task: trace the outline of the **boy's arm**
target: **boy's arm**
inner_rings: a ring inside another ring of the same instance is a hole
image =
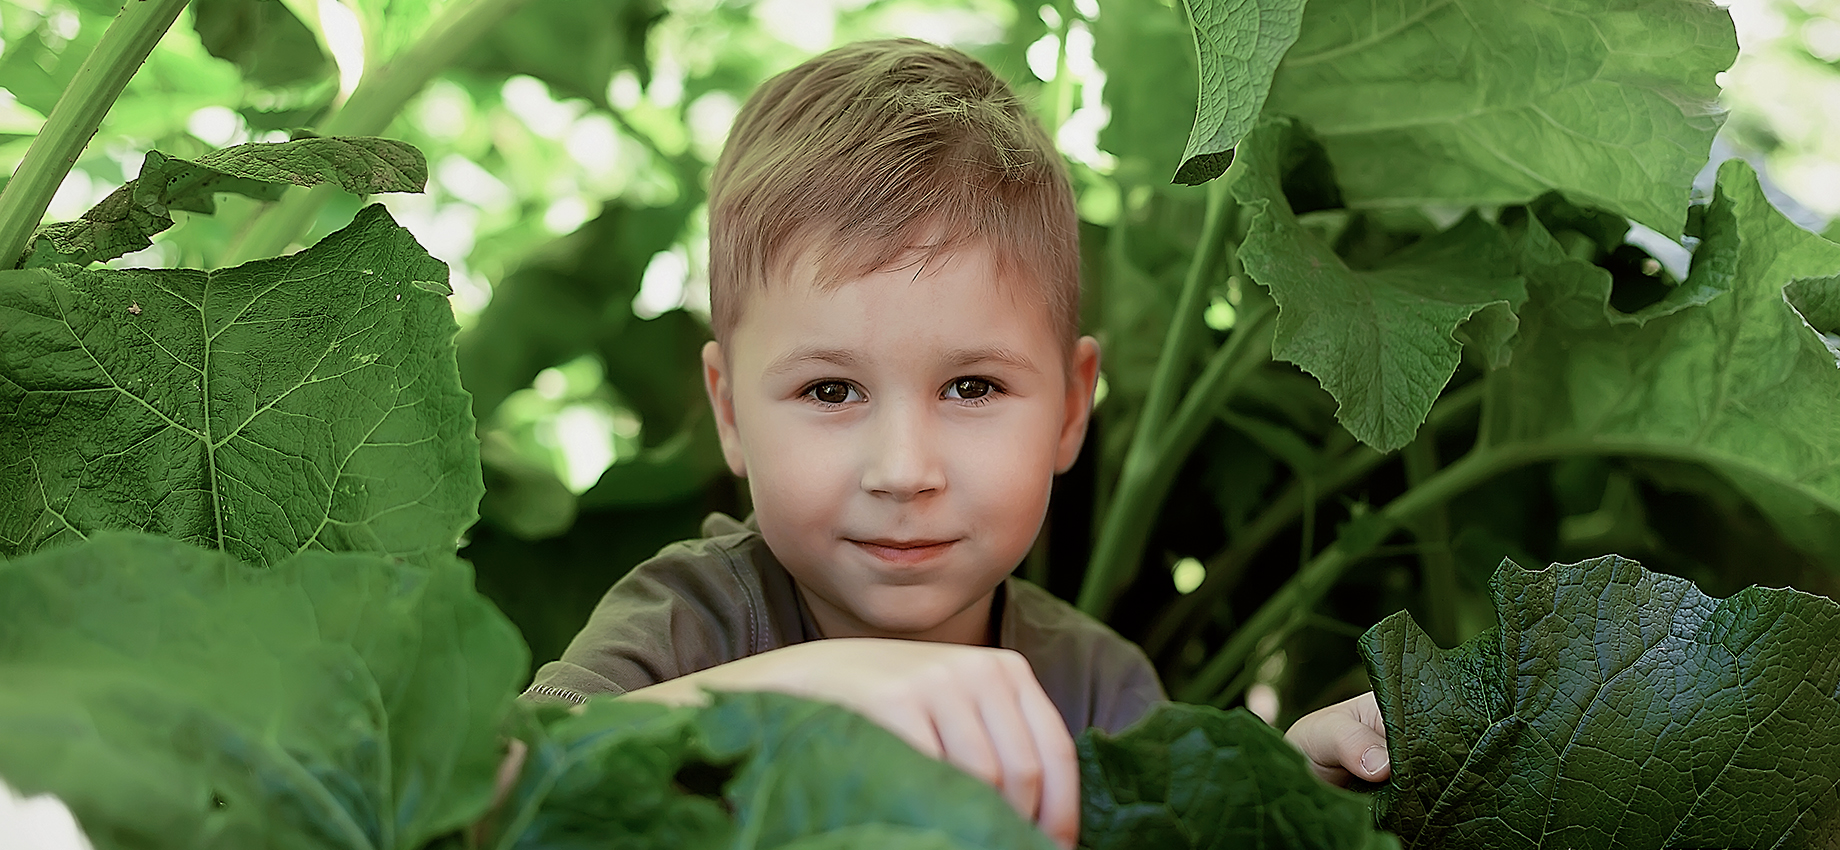
[[[924,753],[954,765],[994,785],[1023,816],[1035,822],[1062,847],[1071,848],[1077,839],[1080,813],[1078,762],[1072,739],[1056,707],[1042,689],[1026,659],[1010,650],[945,643],[871,638],[838,638],[802,643],[748,657],[629,692],[621,698],[685,705],[703,704],[709,690],[776,691],[836,703],[871,718]]]
[[[1390,777],[1390,763],[1384,726],[1374,693],[1370,692],[1318,710],[1298,719],[1286,733],[1287,740],[1304,752],[1314,773],[1331,784],[1346,786],[1353,777],[1376,783]]]

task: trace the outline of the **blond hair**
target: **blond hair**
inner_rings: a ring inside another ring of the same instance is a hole
[[[1020,297],[1042,304],[1051,327],[1071,346],[1079,321],[1078,221],[1066,167],[1040,125],[1009,87],[980,62],[959,51],[908,38],[854,43],[822,54],[765,82],[749,99],[736,120],[712,176],[709,196],[712,323],[717,340],[726,341],[738,323],[743,300],[807,252],[813,252],[821,286],[884,269],[919,250],[926,257],[979,238],[991,249],[998,278]]]

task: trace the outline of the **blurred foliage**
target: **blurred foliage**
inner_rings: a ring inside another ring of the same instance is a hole
[[[826,47],[866,37],[912,35],[959,46],[988,62],[1038,108],[1070,159],[1082,216],[1087,325],[1105,348],[1104,390],[1083,460],[1057,485],[1044,554],[1028,574],[1071,599],[1142,407],[1202,223],[1207,188],[1170,185],[1196,114],[1196,55],[1181,4],[1166,0],[981,0],[948,4],[933,0],[527,0],[419,93],[385,133],[427,153],[428,194],[380,199],[453,274],[462,374],[480,424],[487,493],[463,556],[476,563],[479,584],[522,629],[538,662],[557,656],[612,580],[668,542],[693,535],[707,510],[746,513],[744,492],[725,472],[703,398],[696,352],[707,335],[704,182],[730,120],[757,83]],[[1360,630],[1402,607],[1465,638],[1490,621],[1485,580],[1504,555],[1525,563],[1576,560],[1613,551],[1725,594],[1753,581],[1836,593],[1831,528],[1790,528],[1743,484],[1688,464],[1593,457],[1531,466],[1490,480],[1448,505],[1442,535],[1397,533],[1359,562],[1313,610],[1263,642],[1251,689],[1278,722],[1367,688],[1354,647]],[[1410,485],[1404,464],[1359,445],[1335,422],[1336,401],[1296,367],[1270,362],[1244,379],[1173,480],[1136,578],[1113,607],[1112,624],[1147,646],[1174,691],[1311,555]],[[315,124],[360,75],[408,49],[438,17],[476,0],[195,0],[124,94],[53,203],[50,218],[71,219],[132,176],[149,148],[185,159],[249,140],[277,141]],[[1739,31],[1757,39],[1730,73],[1728,137],[1776,165],[1778,187],[1820,217],[1840,214],[1836,118],[1840,81],[1840,9],[1830,0],[1754,0],[1780,27]],[[0,6],[0,169],[7,174],[118,5],[101,0],[3,0]],[[1332,186],[1285,185],[1299,222],[1354,268],[1366,268],[1455,220],[1439,209],[1341,210]],[[1656,276],[1648,253],[1623,243],[1623,218],[1552,209],[1576,217],[1553,234],[1573,255],[1614,271],[1620,309],[1639,310]],[[215,217],[176,215],[181,224],[115,264],[210,268],[258,204],[225,197]],[[1262,290],[1231,269],[1207,295],[1207,350],[1225,340]],[[1429,448],[1454,458],[1478,435],[1475,407],[1433,408]],[[1426,549],[1446,550],[1456,571],[1442,599],[1429,598]],[[1195,606],[1172,578],[1185,558],[1202,567],[1209,606]],[[327,205],[308,240],[345,224],[356,200]],[[1451,386],[1475,382],[1482,364],[1462,362]]]

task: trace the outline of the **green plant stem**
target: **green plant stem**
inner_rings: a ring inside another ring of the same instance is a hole
[[[1103,620],[1117,590],[1130,579],[1149,533],[1150,519],[1161,503],[1163,487],[1156,486],[1157,470],[1173,467],[1171,462],[1158,456],[1176,448],[1164,439],[1167,421],[1175,408],[1191,355],[1204,335],[1203,314],[1211,273],[1216,267],[1230,228],[1233,206],[1227,185],[1218,179],[1211,184],[1200,240],[1187,270],[1172,321],[1172,326],[1156,364],[1147,397],[1121,467],[1118,484],[1109,497],[1078,600],[1078,608]],[[1232,348],[1237,355],[1251,346],[1233,344],[1253,329],[1242,325],[1216,356]],[[1236,370],[1222,366],[1227,374]]]
[[[20,256],[62,182],[125,87],[186,5],[186,0],[128,0],[64,91],[0,197],[0,261],[5,269],[18,268]]]
[[[493,28],[530,0],[471,0],[453,5],[408,47],[378,68],[368,69],[350,97],[323,120],[315,132],[325,136],[373,136],[384,132],[406,105],[436,75]],[[291,188],[281,200],[257,213],[250,226],[241,231],[226,249],[222,265],[233,265],[280,254],[309,230],[324,204],[341,190],[324,186],[307,190]]]
[[[1306,564],[1241,625],[1200,673],[1181,691],[1181,701],[1214,704],[1231,678],[1245,666],[1262,636],[1284,625],[1296,610],[1310,608],[1339,580],[1345,570],[1385,540],[1390,533],[1427,508],[1441,504],[1492,477],[1527,464],[1583,454],[1664,456],[1671,458],[1690,456],[1692,452],[1642,442],[1598,441],[1583,438],[1502,445],[1476,449],[1410,489],[1380,510],[1351,524],[1340,538]]]
[[[1430,637],[1440,645],[1453,647],[1459,638],[1455,604],[1457,591],[1455,558],[1450,548],[1450,528],[1449,513],[1444,502],[1428,507],[1410,520],[1407,526],[1418,542],[1422,577],[1423,609],[1426,615],[1425,629]],[[1402,459],[1409,487],[1416,487],[1436,473],[1439,463],[1435,446],[1436,431],[1422,428],[1417,437],[1402,450]]]
[[[1328,471],[1317,473],[1313,494],[1302,478],[1296,478],[1250,522],[1245,525],[1229,545],[1205,562],[1206,578],[1193,592],[1177,599],[1157,621],[1142,643],[1147,654],[1158,659],[1184,644],[1207,622],[1208,614],[1226,593],[1236,586],[1241,573],[1255,555],[1303,514],[1307,503],[1333,495],[1370,472],[1390,457],[1353,442],[1344,430],[1337,432],[1348,448],[1330,447]],[[1437,401],[1424,427],[1437,432],[1480,406],[1486,389],[1480,380],[1450,392]]]

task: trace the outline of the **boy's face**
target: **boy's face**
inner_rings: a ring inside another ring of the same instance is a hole
[[[759,527],[768,545],[797,581],[825,636],[897,637],[970,643],[984,642],[993,589],[1025,556],[1041,527],[1054,474],[1073,464],[1083,439],[1098,366],[1098,349],[1091,337],[1077,341],[1070,364],[1042,303],[1021,303],[1028,287],[1000,284],[987,248],[974,244],[935,255],[925,266],[877,272],[820,290],[808,255],[763,291],[750,295],[725,351],[712,341],[704,349],[705,378],[729,466],[749,481]]]

